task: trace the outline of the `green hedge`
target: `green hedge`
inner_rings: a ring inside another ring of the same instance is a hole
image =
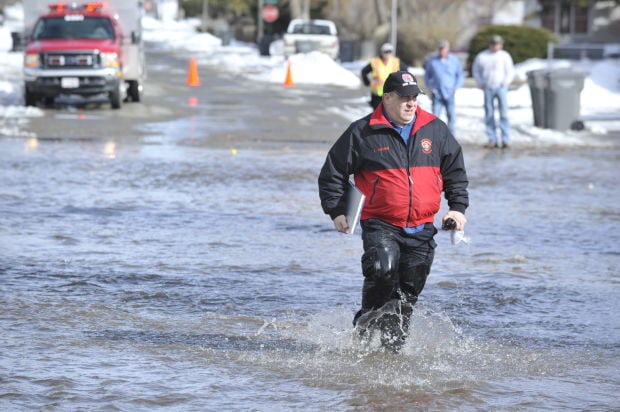
[[[515,64],[519,63],[531,58],[547,58],[547,46],[548,42],[557,43],[557,39],[552,33],[545,29],[526,26],[492,25],[482,27],[475,36],[471,40],[469,48],[469,54],[467,62],[468,69],[470,69],[474,59],[479,52],[488,48],[489,44],[489,40],[492,35],[499,35],[503,37],[504,41],[504,49],[511,54]]]

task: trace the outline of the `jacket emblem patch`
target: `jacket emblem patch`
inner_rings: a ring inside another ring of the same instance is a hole
[[[376,148],[375,147],[374,152],[380,152],[389,151],[390,149],[389,145],[384,147]]]
[[[428,138],[425,138],[421,139],[420,143],[422,150],[422,152],[426,154],[430,154],[432,151],[432,140]]]

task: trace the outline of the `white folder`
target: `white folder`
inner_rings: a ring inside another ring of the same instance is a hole
[[[356,187],[353,181],[349,180],[345,193],[346,207],[346,217],[349,228],[348,234],[353,234],[357,226],[360,219],[361,214],[365,199],[365,195]]]

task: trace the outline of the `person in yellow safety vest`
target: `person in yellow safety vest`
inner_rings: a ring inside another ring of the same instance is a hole
[[[374,57],[361,71],[361,76],[362,80],[366,86],[370,86],[371,98],[369,103],[374,110],[382,100],[383,90],[383,85],[386,78],[393,72],[407,70],[398,57],[394,56],[394,51],[393,46],[389,43],[384,43],[381,47],[381,56]],[[368,74],[373,74],[370,80]]]

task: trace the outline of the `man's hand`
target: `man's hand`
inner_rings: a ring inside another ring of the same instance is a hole
[[[344,215],[340,215],[333,219],[334,226],[338,232],[345,233],[347,233],[349,229],[349,225],[348,225],[346,217]]]
[[[451,218],[456,222],[456,226],[455,230],[459,231],[464,230],[464,227],[467,222],[467,220],[464,215],[463,213],[456,211],[448,211],[444,217],[442,219],[442,223],[446,221],[446,219]]]

